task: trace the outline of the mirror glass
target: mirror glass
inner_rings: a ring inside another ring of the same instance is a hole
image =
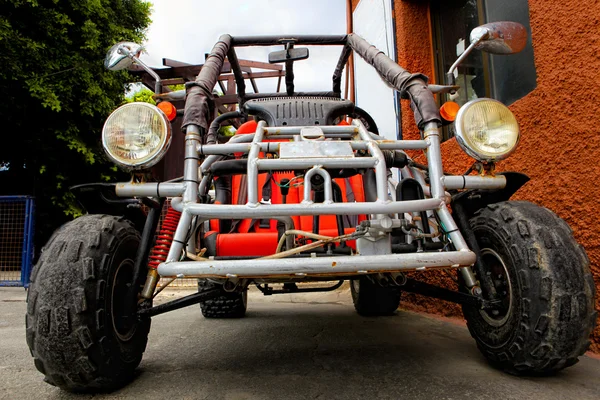
[[[528,36],[526,28],[521,24],[514,22],[502,21],[485,24],[476,28],[471,31],[470,39],[471,43],[479,42],[475,47],[480,50],[493,54],[512,54],[517,53],[523,50],[527,44]]]
[[[129,68],[134,62],[130,57],[130,53],[138,58],[143,49],[142,45],[132,42],[119,42],[111,47],[107,53],[104,63],[105,67],[110,70],[116,71]]]
[[[269,53],[269,63],[279,63],[289,61],[295,61],[307,59],[309,56],[309,52],[308,48],[293,48],[288,50],[277,51]]]

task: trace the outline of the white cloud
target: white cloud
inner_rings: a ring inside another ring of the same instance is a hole
[[[162,57],[194,64],[203,64],[204,54],[209,52],[221,34],[243,35],[298,34],[344,34],[346,30],[345,10],[346,0],[166,0],[153,0],[152,23],[147,33],[146,54],[142,59],[150,65],[157,67],[162,66]],[[311,47],[309,60],[296,62],[294,66],[296,90],[331,90],[331,77],[342,47]],[[237,50],[239,58],[266,62],[268,53],[272,48],[241,48]],[[276,89],[276,79],[258,79],[258,87],[261,92],[270,92]],[[286,86],[282,82],[282,89]]]

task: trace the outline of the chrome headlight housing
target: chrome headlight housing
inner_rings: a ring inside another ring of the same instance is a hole
[[[477,160],[485,162],[493,162],[507,158],[516,148],[520,137],[519,126],[513,113],[503,104],[496,100],[485,98],[479,98],[466,103],[458,112],[455,123],[457,142],[466,153]]]
[[[133,170],[149,168],[160,161],[169,148],[172,136],[171,125],[166,115],[157,107],[148,103],[134,102],[123,105],[112,112],[106,121],[102,131],[102,145],[109,158],[124,169]]]

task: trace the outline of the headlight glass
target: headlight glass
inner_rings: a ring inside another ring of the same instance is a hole
[[[503,104],[498,101],[491,99],[482,98],[471,101],[466,104],[460,109],[455,122],[457,141],[466,153],[480,161],[496,161],[508,157],[515,149],[519,140],[519,126],[512,112]]]
[[[103,127],[102,136],[103,146],[108,156],[116,163],[126,169],[139,169],[148,168],[156,164],[164,156],[171,142],[171,126],[165,114],[155,106],[147,103],[134,102],[123,105],[114,111],[108,118]]]

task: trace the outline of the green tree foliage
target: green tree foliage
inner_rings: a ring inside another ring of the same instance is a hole
[[[141,0],[0,0],[0,89],[3,105],[0,109],[3,142],[0,151],[0,194],[30,194],[36,196],[38,238],[42,239],[69,215],[78,214],[78,208],[67,188],[75,184],[113,179],[120,173],[105,159],[100,144],[100,134],[102,126],[108,114],[124,101],[124,87],[132,78],[126,71],[106,71],[103,67],[103,60],[107,51],[114,43],[124,40],[141,42],[149,24],[150,5]]]
[[[147,88],[146,87],[142,87],[141,89],[132,94],[127,96],[125,100],[127,103],[136,102],[144,102],[152,104],[156,104],[156,101],[151,97],[155,94]]]

